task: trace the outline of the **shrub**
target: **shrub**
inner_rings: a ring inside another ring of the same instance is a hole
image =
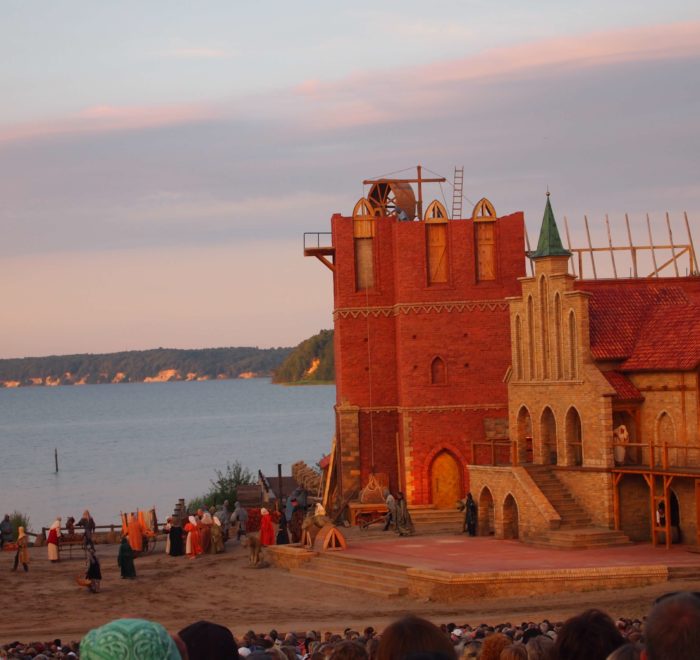
[[[16,540],[18,536],[18,530],[20,526],[25,528],[25,532],[29,531],[30,520],[29,516],[16,510],[10,515],[10,521],[13,527],[14,540]]]
[[[227,463],[225,471],[216,470],[216,479],[211,481],[211,487],[209,492],[199,497],[196,497],[187,502],[187,511],[193,512],[200,508],[205,509],[222,504],[225,500],[229,501],[231,508],[237,497],[237,490],[240,485],[247,485],[253,483],[253,475],[248,469],[243,467],[238,460],[231,463]]]

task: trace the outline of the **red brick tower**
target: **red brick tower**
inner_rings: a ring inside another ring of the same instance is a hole
[[[518,278],[524,276],[524,220],[521,212],[498,218],[489,200],[481,199],[469,219],[449,218],[445,206],[434,200],[423,213],[421,171],[416,179],[372,181],[368,197],[359,200],[351,216],[332,215],[332,245],[305,249],[305,255],[319,257],[333,272],[337,403],[336,408],[336,444],[339,489],[346,498],[366,485],[372,473],[390,484],[391,491],[404,490],[409,503],[452,507],[469,486],[468,466],[475,451],[490,456],[494,441],[508,436],[507,387],[503,379],[511,361],[508,297],[520,293]],[[411,183],[418,183],[418,201],[415,197]]]

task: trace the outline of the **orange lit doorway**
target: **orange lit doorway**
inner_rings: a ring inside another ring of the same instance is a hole
[[[432,504],[437,508],[454,508],[457,501],[463,497],[462,488],[461,469],[459,464],[449,452],[443,451],[437,455],[432,464],[430,469]]]

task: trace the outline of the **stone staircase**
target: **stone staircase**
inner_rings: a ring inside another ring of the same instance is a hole
[[[332,584],[345,588],[357,589],[372,595],[385,598],[397,598],[408,594],[408,578],[406,574],[406,567],[348,556],[340,552],[326,552],[319,554],[301,567],[289,569],[291,574],[327,584]]]
[[[678,580],[684,580],[691,581],[700,580],[700,566],[669,566],[668,571],[668,577],[669,581]]]
[[[409,506],[409,511],[415,527],[416,533],[421,535],[432,534],[457,534],[462,533],[465,515],[464,512],[454,509],[437,509],[430,505]]]
[[[526,466],[528,474],[562,519],[559,528],[523,540],[529,544],[539,547],[552,547],[566,549],[605,547],[631,544],[629,538],[622,532],[594,526],[590,517],[576,501],[565,486],[558,479],[550,466]]]

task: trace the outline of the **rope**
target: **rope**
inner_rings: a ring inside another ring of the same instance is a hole
[[[368,367],[368,389],[369,401],[370,441],[371,472],[374,473],[375,466],[374,453],[374,438],[373,425],[372,402],[372,368],[371,353],[369,300],[369,288],[365,287],[366,299],[366,305],[367,311],[366,320]],[[373,269],[373,281],[376,274],[374,272],[374,242],[373,244],[373,261],[372,265]]]
[[[438,177],[445,178],[447,183],[454,188],[454,185],[450,182],[448,178],[441,174],[435,172],[424,166],[423,169],[432,174]],[[462,193],[462,199],[466,201],[474,207],[476,203],[471,200]]]

